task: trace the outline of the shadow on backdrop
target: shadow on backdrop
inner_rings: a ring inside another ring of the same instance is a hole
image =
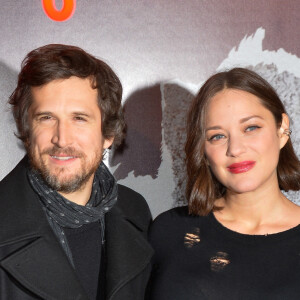
[[[0,112],[1,116],[0,121],[0,136],[2,140],[11,132],[16,132],[14,119],[11,112],[11,108],[8,102],[9,97],[15,88],[17,84],[18,72],[9,67],[6,63],[0,61]],[[23,144],[20,140],[17,143],[18,148],[24,150]]]
[[[127,126],[127,132],[125,141],[122,146],[116,149],[110,160],[110,165],[117,168],[114,173],[117,180],[123,179],[127,177],[129,173],[133,171],[134,177],[150,175],[154,180],[158,175],[158,170],[161,163],[161,154],[162,132],[161,126],[162,118],[162,110],[160,86],[158,83],[150,87],[138,90],[131,94],[125,103],[124,107],[125,115],[125,119]]]
[[[0,93],[1,91],[0,98],[0,107],[3,108],[3,112],[5,110],[9,110],[9,106],[7,104],[8,99],[11,94],[16,86],[17,85],[17,81],[18,73],[3,62],[0,61]]]
[[[185,154],[184,149],[186,138],[186,118],[189,107],[194,95],[189,91],[183,87],[173,83],[167,83],[162,88],[165,104],[163,115],[164,138],[167,148],[171,154],[172,162],[173,179],[175,184],[175,188],[172,194],[175,206],[181,206],[186,204],[185,191],[186,181]]]

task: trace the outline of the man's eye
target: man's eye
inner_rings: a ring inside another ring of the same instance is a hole
[[[257,129],[262,128],[256,125],[251,125],[253,126],[248,126],[245,131],[248,132],[253,131]]]
[[[46,121],[52,119],[52,117],[48,115],[44,115],[46,116],[41,116],[37,119],[40,121]]]
[[[73,118],[77,121],[86,121],[86,119],[85,118],[80,116],[77,116]]]

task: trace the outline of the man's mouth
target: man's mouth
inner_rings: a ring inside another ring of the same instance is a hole
[[[52,158],[59,160],[64,161],[76,158],[75,156],[57,156],[51,155]]]
[[[70,164],[71,164],[77,160],[78,156],[69,155],[63,154],[53,155],[50,154],[51,161],[56,165],[66,166]]]

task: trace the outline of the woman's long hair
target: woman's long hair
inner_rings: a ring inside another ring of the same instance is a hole
[[[224,89],[235,89],[245,91],[256,96],[260,99],[262,105],[270,111],[273,115],[278,128],[281,126],[282,116],[286,111],[276,92],[267,81],[254,72],[243,68],[235,68],[226,72],[221,72],[212,76],[206,81],[193,101],[189,110],[187,121],[187,138],[185,148],[187,172],[187,177],[186,196],[188,200],[189,210],[190,214],[201,215],[206,215],[212,211],[220,209],[214,205],[215,200],[221,197],[225,194],[226,188],[216,179],[209,166],[204,153],[206,116],[209,100]],[[291,190],[300,190],[300,163],[294,150],[290,138],[280,152],[277,173],[280,190],[281,189],[286,191]]]

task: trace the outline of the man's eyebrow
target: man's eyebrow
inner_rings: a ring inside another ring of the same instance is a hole
[[[72,112],[72,114],[77,116],[78,115],[83,116],[90,117],[90,114],[86,113],[87,112],[76,111],[74,112]]]
[[[259,118],[263,120],[264,120],[261,116],[257,115],[253,115],[243,118],[239,121],[241,124],[244,123],[253,118]],[[222,129],[222,127],[218,125],[214,126],[212,126],[205,129],[205,131],[212,130],[217,130]]]
[[[34,117],[37,117],[43,115],[53,115],[51,112],[47,111],[37,111],[39,112],[35,112],[31,115]]]
[[[50,116],[54,115],[53,112],[47,111],[37,111],[39,112],[35,112],[34,111],[33,116],[36,117],[43,115],[52,115]],[[73,114],[71,115],[80,116],[78,115],[83,116],[90,117],[90,113],[89,115],[88,113],[79,111],[76,111],[71,113]]]
[[[78,111],[74,111],[76,112],[72,112],[72,116],[77,117],[83,117],[93,119],[92,115],[86,112]]]

